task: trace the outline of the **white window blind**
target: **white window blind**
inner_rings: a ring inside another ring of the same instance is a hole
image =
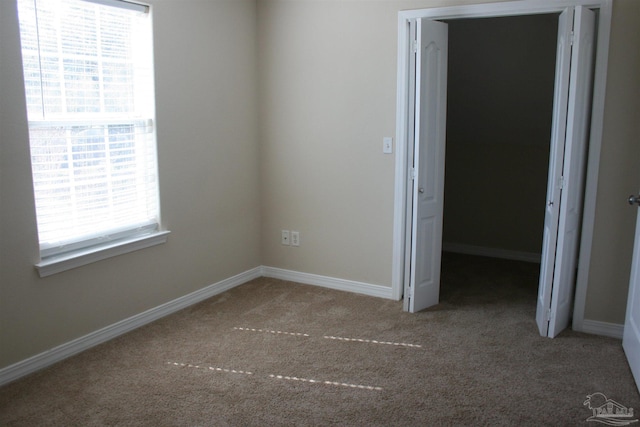
[[[155,231],[159,226],[159,206],[154,114],[153,70],[151,25],[147,7],[115,0],[18,0],[33,179],[41,254],[43,258]]]

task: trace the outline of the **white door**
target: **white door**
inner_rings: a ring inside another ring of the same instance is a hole
[[[629,289],[626,317],[623,339],[623,347],[626,355],[637,386],[640,392],[640,209],[637,216],[634,247]]]
[[[572,310],[581,226],[588,139],[589,135],[593,71],[593,63],[595,31],[595,12],[578,6],[575,10],[570,84],[565,153],[563,171],[563,185],[560,212],[560,217],[556,255],[554,281],[551,299],[551,318],[549,325],[548,337],[554,337],[568,326]]]
[[[592,76],[595,26],[595,13],[583,7],[575,7],[575,13],[571,8],[562,13],[559,19],[559,27],[553,128],[552,135],[546,211],[543,240],[543,252],[536,319],[541,335],[554,337],[568,326],[571,312],[580,233],[588,135],[590,120]]]
[[[446,23],[419,18],[416,22],[415,66],[416,90],[415,105],[415,138],[413,158],[413,180],[412,193],[413,207],[411,227],[411,259],[409,284],[405,291],[405,308],[412,313],[439,303],[439,299],[443,212],[446,111],[448,38],[448,27]]]
[[[564,155],[569,79],[570,74],[572,17],[573,11],[566,10],[559,16],[559,21],[554,92],[554,103],[550,149],[550,157],[547,186],[547,195],[545,211],[541,265],[537,305],[536,320],[541,335],[547,336],[551,303],[551,294],[553,279],[558,231],[558,224],[560,208],[561,180]]]

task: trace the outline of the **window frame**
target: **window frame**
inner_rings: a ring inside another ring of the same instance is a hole
[[[106,112],[92,113],[91,118],[74,116],[73,112],[67,112],[51,117],[29,118],[29,146],[33,149],[32,129],[57,126],[66,129],[71,129],[75,126],[100,126],[106,129],[111,125],[120,126],[130,125],[137,128],[134,122],[143,121],[145,126],[151,129],[151,145],[155,163],[151,163],[155,181],[155,197],[157,208],[153,221],[131,222],[93,234],[84,234],[77,238],[72,238],[59,244],[41,241],[39,236],[40,261],[34,264],[41,278],[47,276],[102,260],[164,243],[168,240],[169,231],[161,228],[157,142],[155,130],[155,88],[153,82],[154,59],[151,46],[150,57],[149,55],[151,78],[149,103],[151,114],[140,117],[112,114]],[[130,10],[148,15],[150,22],[149,31],[153,32],[151,9],[149,5],[123,0],[78,0],[85,3],[93,3],[102,6],[113,7]],[[113,179],[110,172],[105,175],[103,182],[110,183]],[[105,137],[104,144],[108,153],[113,149],[109,147],[110,142]],[[35,183],[33,189],[33,198],[37,199]],[[28,86],[23,82],[26,98]],[[43,58],[39,52],[37,58]],[[137,163],[137,168],[144,167]],[[23,73],[27,72],[23,65]],[[63,80],[64,75],[58,77]],[[151,40],[154,34],[150,34]]]

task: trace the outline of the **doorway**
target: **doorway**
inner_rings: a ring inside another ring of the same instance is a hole
[[[399,78],[397,152],[396,185],[396,212],[394,224],[394,296],[402,297],[403,285],[411,278],[415,278],[414,269],[417,263],[415,243],[420,239],[412,238],[408,230],[416,230],[411,221],[416,218],[432,228],[421,234],[431,236],[431,254],[437,254],[438,271],[426,269],[431,285],[429,298],[433,299],[434,294],[437,303],[439,283],[439,263],[441,240],[442,219],[437,217],[423,218],[415,214],[416,206],[420,206],[419,202],[411,204],[409,188],[415,188],[414,194],[425,193],[425,200],[431,192],[437,196],[428,185],[436,187],[443,186],[444,176],[444,153],[438,154],[437,160],[429,159],[431,167],[438,164],[436,174],[441,174],[440,183],[433,184],[433,180],[419,180],[420,176],[413,167],[414,153],[411,149],[411,143],[413,142],[411,104],[414,100],[411,94],[415,93],[416,98],[421,98],[433,103],[427,106],[432,111],[443,111],[442,105],[435,104],[433,99],[441,98],[440,93],[422,93],[419,78],[416,87],[411,86],[411,60],[410,49],[412,29],[408,22],[419,20],[423,23],[427,21],[467,18],[479,18],[507,16],[536,15],[543,13],[554,14],[560,13],[560,24],[559,38],[562,42],[562,46],[568,46],[571,30],[581,28],[581,23],[591,19],[591,33],[596,34],[593,17],[596,13],[580,6],[587,3],[579,0],[560,2],[547,0],[535,2],[521,2],[503,3],[406,12],[400,12],[399,34],[401,47],[398,64]],[[569,63],[572,58],[575,64],[583,64],[579,67],[574,67],[574,71],[587,69],[579,56],[575,57],[568,56],[561,62],[560,53],[558,57],[558,70],[556,74],[567,78],[564,88],[556,77],[555,92],[554,124],[563,123],[557,117],[563,115],[566,120],[566,129],[562,126],[555,126],[554,134],[564,136],[564,131],[571,135],[567,140],[574,141],[573,132],[582,138],[589,143],[589,164],[582,160],[578,162],[581,171],[587,170],[587,190],[594,188],[598,162],[602,121],[601,109],[604,99],[604,78],[606,70],[606,53],[608,42],[608,28],[610,24],[610,11],[611,5],[608,0],[588,3],[590,8],[600,11],[597,34],[598,47],[596,53],[595,77],[593,81],[593,117],[587,117],[589,108],[583,109],[586,104],[584,99],[576,100],[575,95],[585,91],[578,88],[569,89]],[[582,249],[580,253],[580,260],[578,278],[578,293],[585,293],[584,271],[588,266],[590,255],[590,243],[593,225],[590,211],[593,206],[593,194],[588,190],[585,202],[587,220],[583,225],[581,234],[578,226],[574,226],[570,233],[562,234],[558,244],[561,262],[577,255],[578,239],[582,233]],[[444,24],[424,24],[437,30],[429,33],[442,38],[434,43],[418,37],[418,44],[423,47],[429,45],[432,52],[437,52],[432,58],[439,58],[441,52],[447,52],[446,29],[443,37],[439,35]],[[556,185],[562,190],[562,174],[557,182],[551,171],[567,175],[567,171],[572,172],[571,168],[563,170],[562,161],[564,142],[560,146],[560,156],[553,157],[555,147],[552,147],[552,159],[549,177],[549,188],[553,189]],[[559,290],[553,287],[557,305],[561,305],[568,323],[569,308],[564,290]],[[549,225],[545,219],[545,235],[542,254],[555,256],[556,243],[552,240],[553,252],[549,248],[548,236],[554,234],[546,231]],[[549,191],[552,197],[546,203],[552,209],[559,209],[560,199],[553,191]],[[582,207],[582,195],[576,205],[570,205],[575,201],[563,199],[565,208],[573,212],[578,204]],[[568,144],[568,155],[574,155],[580,151],[578,144]],[[409,300],[416,300],[417,286],[409,288]],[[426,83],[434,88],[446,89],[446,78],[438,84]],[[427,62],[421,63],[422,59],[416,59],[417,66],[434,67],[427,57]],[[564,223],[561,214],[559,228],[568,227],[569,222]],[[574,243],[563,248],[564,237]],[[428,124],[432,133],[437,134],[433,126],[437,121]],[[585,80],[578,76],[572,75],[574,81]],[[561,264],[566,271],[573,271],[573,268],[567,268],[565,264]],[[582,194],[581,190],[564,193]],[[417,33],[423,34],[419,22]],[[568,106],[569,114],[565,114],[564,106]],[[591,128],[591,133],[587,136],[585,130]],[[580,280],[580,270],[583,271],[583,281]],[[591,86],[591,75],[588,74],[589,86]],[[581,37],[579,44],[586,46]],[[555,333],[565,326],[559,325]],[[574,47],[573,52],[583,52]],[[420,100],[416,100],[414,105],[420,105]],[[547,300],[553,302],[549,293]],[[581,159],[586,159],[586,150]],[[416,125],[416,135],[420,131]],[[586,110],[582,114],[577,110]],[[419,187],[413,184],[419,181]],[[566,86],[568,97],[564,92]],[[433,167],[429,173],[433,175]],[[443,200],[437,200],[441,205]],[[558,222],[555,226],[557,233]],[[565,105],[561,105],[564,98]],[[417,138],[423,137],[420,133]],[[416,150],[415,157],[419,156]],[[572,178],[574,182],[580,181]],[[570,245],[572,249],[566,250]],[[444,48],[440,48],[440,42]],[[443,74],[441,68],[439,74]],[[541,273],[547,273],[545,269]],[[429,209],[434,210],[432,205]],[[563,255],[566,251],[567,257]],[[407,299],[405,294],[405,304]],[[581,288],[580,283],[584,284]]]
[[[446,21],[449,25],[448,89],[444,194],[443,251],[535,262],[540,262],[552,121],[558,14],[542,14],[524,16]]]
[[[453,20],[446,21],[449,27],[447,115],[441,274],[441,301],[446,301],[454,290],[469,289],[470,301],[503,296],[505,304],[511,300],[515,290],[525,292],[532,307],[536,307],[536,293],[532,293],[532,284],[537,289],[541,257],[552,121],[558,14],[541,14],[510,17]],[[454,279],[462,273],[470,284],[464,286]],[[486,296],[481,295],[482,287],[474,286],[475,281],[484,283]],[[515,271],[527,271],[525,276],[514,276]],[[534,263],[528,265],[513,260]]]

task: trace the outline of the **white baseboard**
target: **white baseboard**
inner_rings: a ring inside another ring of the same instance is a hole
[[[383,286],[348,280],[306,273],[265,266],[262,270],[263,276],[268,277],[305,284],[318,286],[338,290],[361,294],[388,299],[394,299],[392,293],[392,288]]]
[[[263,266],[252,269],[136,315],[44,352],[4,368],[0,369],[0,386],[42,369],[76,354],[173,313],[252,280],[263,276],[305,284],[388,299],[393,299],[392,288],[360,282],[270,267]],[[621,339],[623,335],[624,325],[589,320],[585,319],[582,325],[581,332],[596,334]],[[483,252],[459,252],[464,253],[487,256],[493,256]],[[519,255],[519,257],[508,259],[528,260]],[[500,258],[509,258],[504,256]]]
[[[392,299],[392,289],[388,287],[341,279],[269,267],[257,267],[156,307],[56,347],[4,368],[0,369],[0,386],[11,382],[100,344],[185,308],[252,280],[263,276],[361,294],[377,297]]]
[[[624,328],[624,324],[617,324],[592,320],[584,319],[582,323],[582,328],[578,331],[587,333],[605,336],[621,339],[623,338]]]
[[[252,269],[156,307],[91,333],[4,368],[0,370],[0,386],[37,371],[76,354],[154,321],[252,280],[262,276],[262,266]]]
[[[443,251],[471,255],[483,256],[497,258],[537,263],[541,263],[541,254],[528,252],[478,246],[447,242],[443,242]]]

